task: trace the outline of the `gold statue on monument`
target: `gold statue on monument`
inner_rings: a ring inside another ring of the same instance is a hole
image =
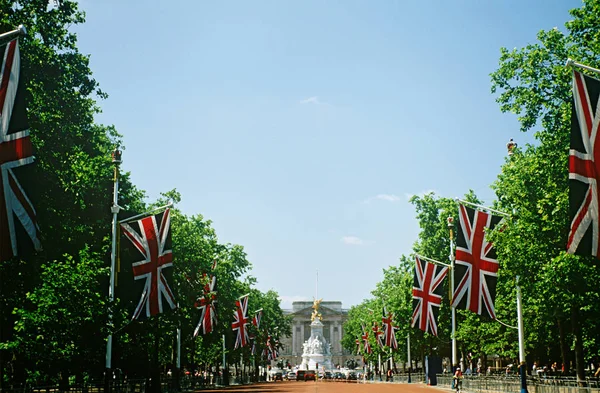
[[[318,299],[318,301],[315,297],[312,308],[313,310],[311,317],[311,321],[315,321],[315,319],[319,319],[317,320],[322,321],[322,314],[318,312],[319,306],[323,299]]]

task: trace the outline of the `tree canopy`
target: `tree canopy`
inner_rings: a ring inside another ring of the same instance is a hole
[[[490,206],[510,214],[501,229],[486,235],[494,242],[500,263],[496,302],[497,318],[505,324],[483,319],[475,314],[459,310],[457,318],[457,339],[459,343],[459,357],[466,358],[470,352],[475,357],[499,356],[510,361],[518,358],[517,331],[505,325],[516,326],[515,292],[517,276],[523,293],[525,336],[527,360],[541,364],[562,363],[567,374],[573,365],[578,378],[583,378],[586,362],[599,356],[597,315],[599,291],[596,284],[599,278],[598,262],[590,258],[567,254],[565,248],[570,223],[568,215],[569,146],[571,125],[571,88],[572,70],[565,64],[569,57],[593,67],[600,67],[600,2],[593,0],[586,0],[581,7],[570,11],[573,19],[567,22],[564,29],[540,30],[537,41],[522,48],[509,49],[500,48],[499,68],[491,73],[492,93],[496,95],[501,111],[517,114],[523,132],[533,132],[537,143],[516,149],[500,168],[496,181],[491,186],[497,196]],[[421,230],[413,248],[414,252],[442,261],[447,261],[449,239],[445,220],[448,215],[456,215],[456,203],[431,194],[412,199]],[[438,325],[440,329],[439,340],[414,329],[410,331],[417,339],[412,341],[416,353],[440,354],[450,358],[449,301],[443,298]],[[380,301],[388,296],[402,297],[398,291],[410,291],[410,285],[397,281],[388,292],[379,290],[388,286],[390,272],[401,270],[407,276],[412,272],[408,256],[401,256],[399,266],[384,270],[384,279],[373,292],[375,298],[364,303]],[[356,319],[366,318],[356,310],[347,325],[348,331],[355,335]],[[405,303],[396,303],[394,310],[398,315],[408,315]],[[476,196],[471,193],[466,196],[467,201],[478,202]],[[345,344],[348,349],[352,346],[349,339]],[[403,318],[405,326],[410,318]]]
[[[93,117],[101,110],[98,102],[108,97],[93,77],[88,55],[80,53],[72,26],[85,22],[85,14],[80,10],[76,1],[62,0],[55,6],[49,8],[47,0],[1,0],[0,5],[0,32],[8,31],[23,23],[29,33],[20,39],[21,57],[21,76],[24,80],[31,139],[34,147],[35,163],[24,168],[18,177],[35,206],[42,239],[43,251],[14,258],[0,265],[0,383],[52,384],[59,381],[65,385],[73,375],[78,381],[103,376],[107,334],[113,333],[113,366],[133,375],[147,376],[150,350],[158,331],[160,364],[173,366],[173,351],[176,328],[182,329],[182,362],[188,369],[220,365],[222,335],[226,336],[228,360],[236,361],[241,351],[231,351],[233,340],[230,323],[237,298],[245,293],[251,293],[250,308],[264,308],[264,321],[274,336],[289,334],[289,322],[280,308],[277,292],[261,292],[254,287],[256,280],[250,275],[252,266],[242,245],[220,243],[210,221],[199,214],[187,216],[176,207],[182,196],[175,190],[167,191],[156,201],[148,201],[144,192],[133,184],[129,173],[119,173],[119,204],[122,208],[119,218],[172,202],[172,238],[175,261],[173,270],[174,290],[180,305],[176,312],[161,315],[153,321],[131,322],[122,302],[117,298],[112,306],[108,301],[113,183],[113,166],[110,153],[117,145],[124,149],[121,136],[113,126],[98,124]],[[210,335],[193,338],[192,332],[201,315],[194,305],[203,283],[189,279],[209,272],[218,277],[218,325]],[[113,311],[113,324],[107,325],[109,304]],[[219,262],[214,272],[210,270],[214,259]]]

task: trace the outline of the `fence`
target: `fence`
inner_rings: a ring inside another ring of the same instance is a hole
[[[80,384],[72,384],[67,387],[57,385],[43,386],[14,386],[2,390],[2,393],[57,393],[61,392],[78,393],[105,393],[105,386],[104,381],[99,380]],[[167,377],[161,378],[161,390],[163,393],[184,392],[191,392],[213,386],[223,384],[222,377],[218,376],[213,377],[191,376],[182,376],[179,381],[179,389],[175,378]],[[144,379],[125,379],[121,381],[116,380],[110,382],[110,393],[147,393],[149,380]],[[238,376],[230,376],[229,381],[231,385],[249,384],[251,379],[247,376],[242,377]]]
[[[598,378],[586,378],[585,381],[578,382],[575,377],[535,377],[527,376],[528,393],[600,393],[600,384]],[[520,392],[520,381],[519,377],[510,375],[501,377],[497,376],[465,376],[462,381],[462,389],[466,392],[505,393],[509,393]],[[450,388],[453,384],[451,375],[437,375],[438,385]]]

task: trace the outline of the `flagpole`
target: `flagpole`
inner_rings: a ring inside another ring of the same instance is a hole
[[[470,202],[456,198],[456,201],[461,204],[465,205],[469,205],[476,208],[489,211],[493,213],[495,213],[504,217],[510,217],[510,214],[501,211],[488,207]]]
[[[10,40],[17,36],[21,35],[25,36],[27,33],[26,29],[23,24],[19,25],[17,29],[4,33],[0,34],[0,41],[9,40]]]
[[[426,261],[439,265],[451,268],[451,264],[447,264],[430,258],[422,256],[418,254],[415,254],[415,256]]]
[[[450,246],[450,253],[449,258],[451,263],[449,271],[450,279],[450,286],[449,290],[450,294],[451,316],[451,328],[452,350],[452,366],[451,371],[454,372],[454,368],[457,363],[457,354],[456,331],[456,309],[452,305],[452,301],[454,286],[454,274],[453,272],[455,263],[454,250],[454,235],[453,231],[454,225],[453,217],[447,217],[447,225],[449,230]]]
[[[180,325],[177,329],[177,348],[176,369],[176,387],[179,391],[180,385],[180,381],[181,359],[181,329]],[[192,372],[194,370],[193,366],[192,368]]]
[[[114,166],[114,176],[113,180],[114,184],[113,193],[113,203],[111,207],[111,211],[113,215],[112,222],[112,239],[111,256],[110,283],[108,296],[109,298],[109,307],[108,320],[109,334],[107,340],[105,367],[105,384],[106,392],[110,391],[109,381],[111,380],[112,356],[112,340],[113,336],[111,331],[112,327],[112,304],[114,300],[115,282],[115,276],[117,233],[117,218],[120,208],[118,205],[119,167],[122,161],[122,152],[117,146],[112,153],[112,162]]]
[[[410,331],[407,335],[407,351],[408,371],[408,383],[411,383],[411,368],[412,362],[411,364],[410,339]]]
[[[225,375],[226,373],[226,349],[225,334],[223,334],[222,337],[223,342],[222,347],[222,353],[223,351],[222,358],[222,381],[223,385],[229,385],[225,383],[226,381]],[[227,383],[228,381],[228,375],[227,377]]]
[[[566,67],[573,66],[587,70],[593,72],[597,74],[600,74],[600,69],[597,69],[580,63],[576,62],[570,58],[568,58],[566,64],[564,65],[568,66]]]
[[[518,329],[519,351],[519,359],[520,363],[525,361],[524,338],[524,330],[522,310],[522,303],[521,290],[519,284],[519,276],[516,276],[516,281],[517,303]]]
[[[141,217],[145,217],[150,215],[156,211],[168,208],[172,206],[173,206],[173,202],[169,202],[168,204],[160,207],[155,208],[146,212],[121,220],[120,223],[125,223],[133,221]]]

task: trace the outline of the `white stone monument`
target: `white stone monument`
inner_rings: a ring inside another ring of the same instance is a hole
[[[322,316],[318,311],[319,305],[322,299],[318,300],[315,299],[313,306],[311,329],[311,334],[308,340],[304,342],[303,346],[302,363],[299,369],[317,370],[317,365],[319,369],[329,370],[333,369],[331,349],[331,345],[327,343],[323,335],[323,323],[321,322]]]

